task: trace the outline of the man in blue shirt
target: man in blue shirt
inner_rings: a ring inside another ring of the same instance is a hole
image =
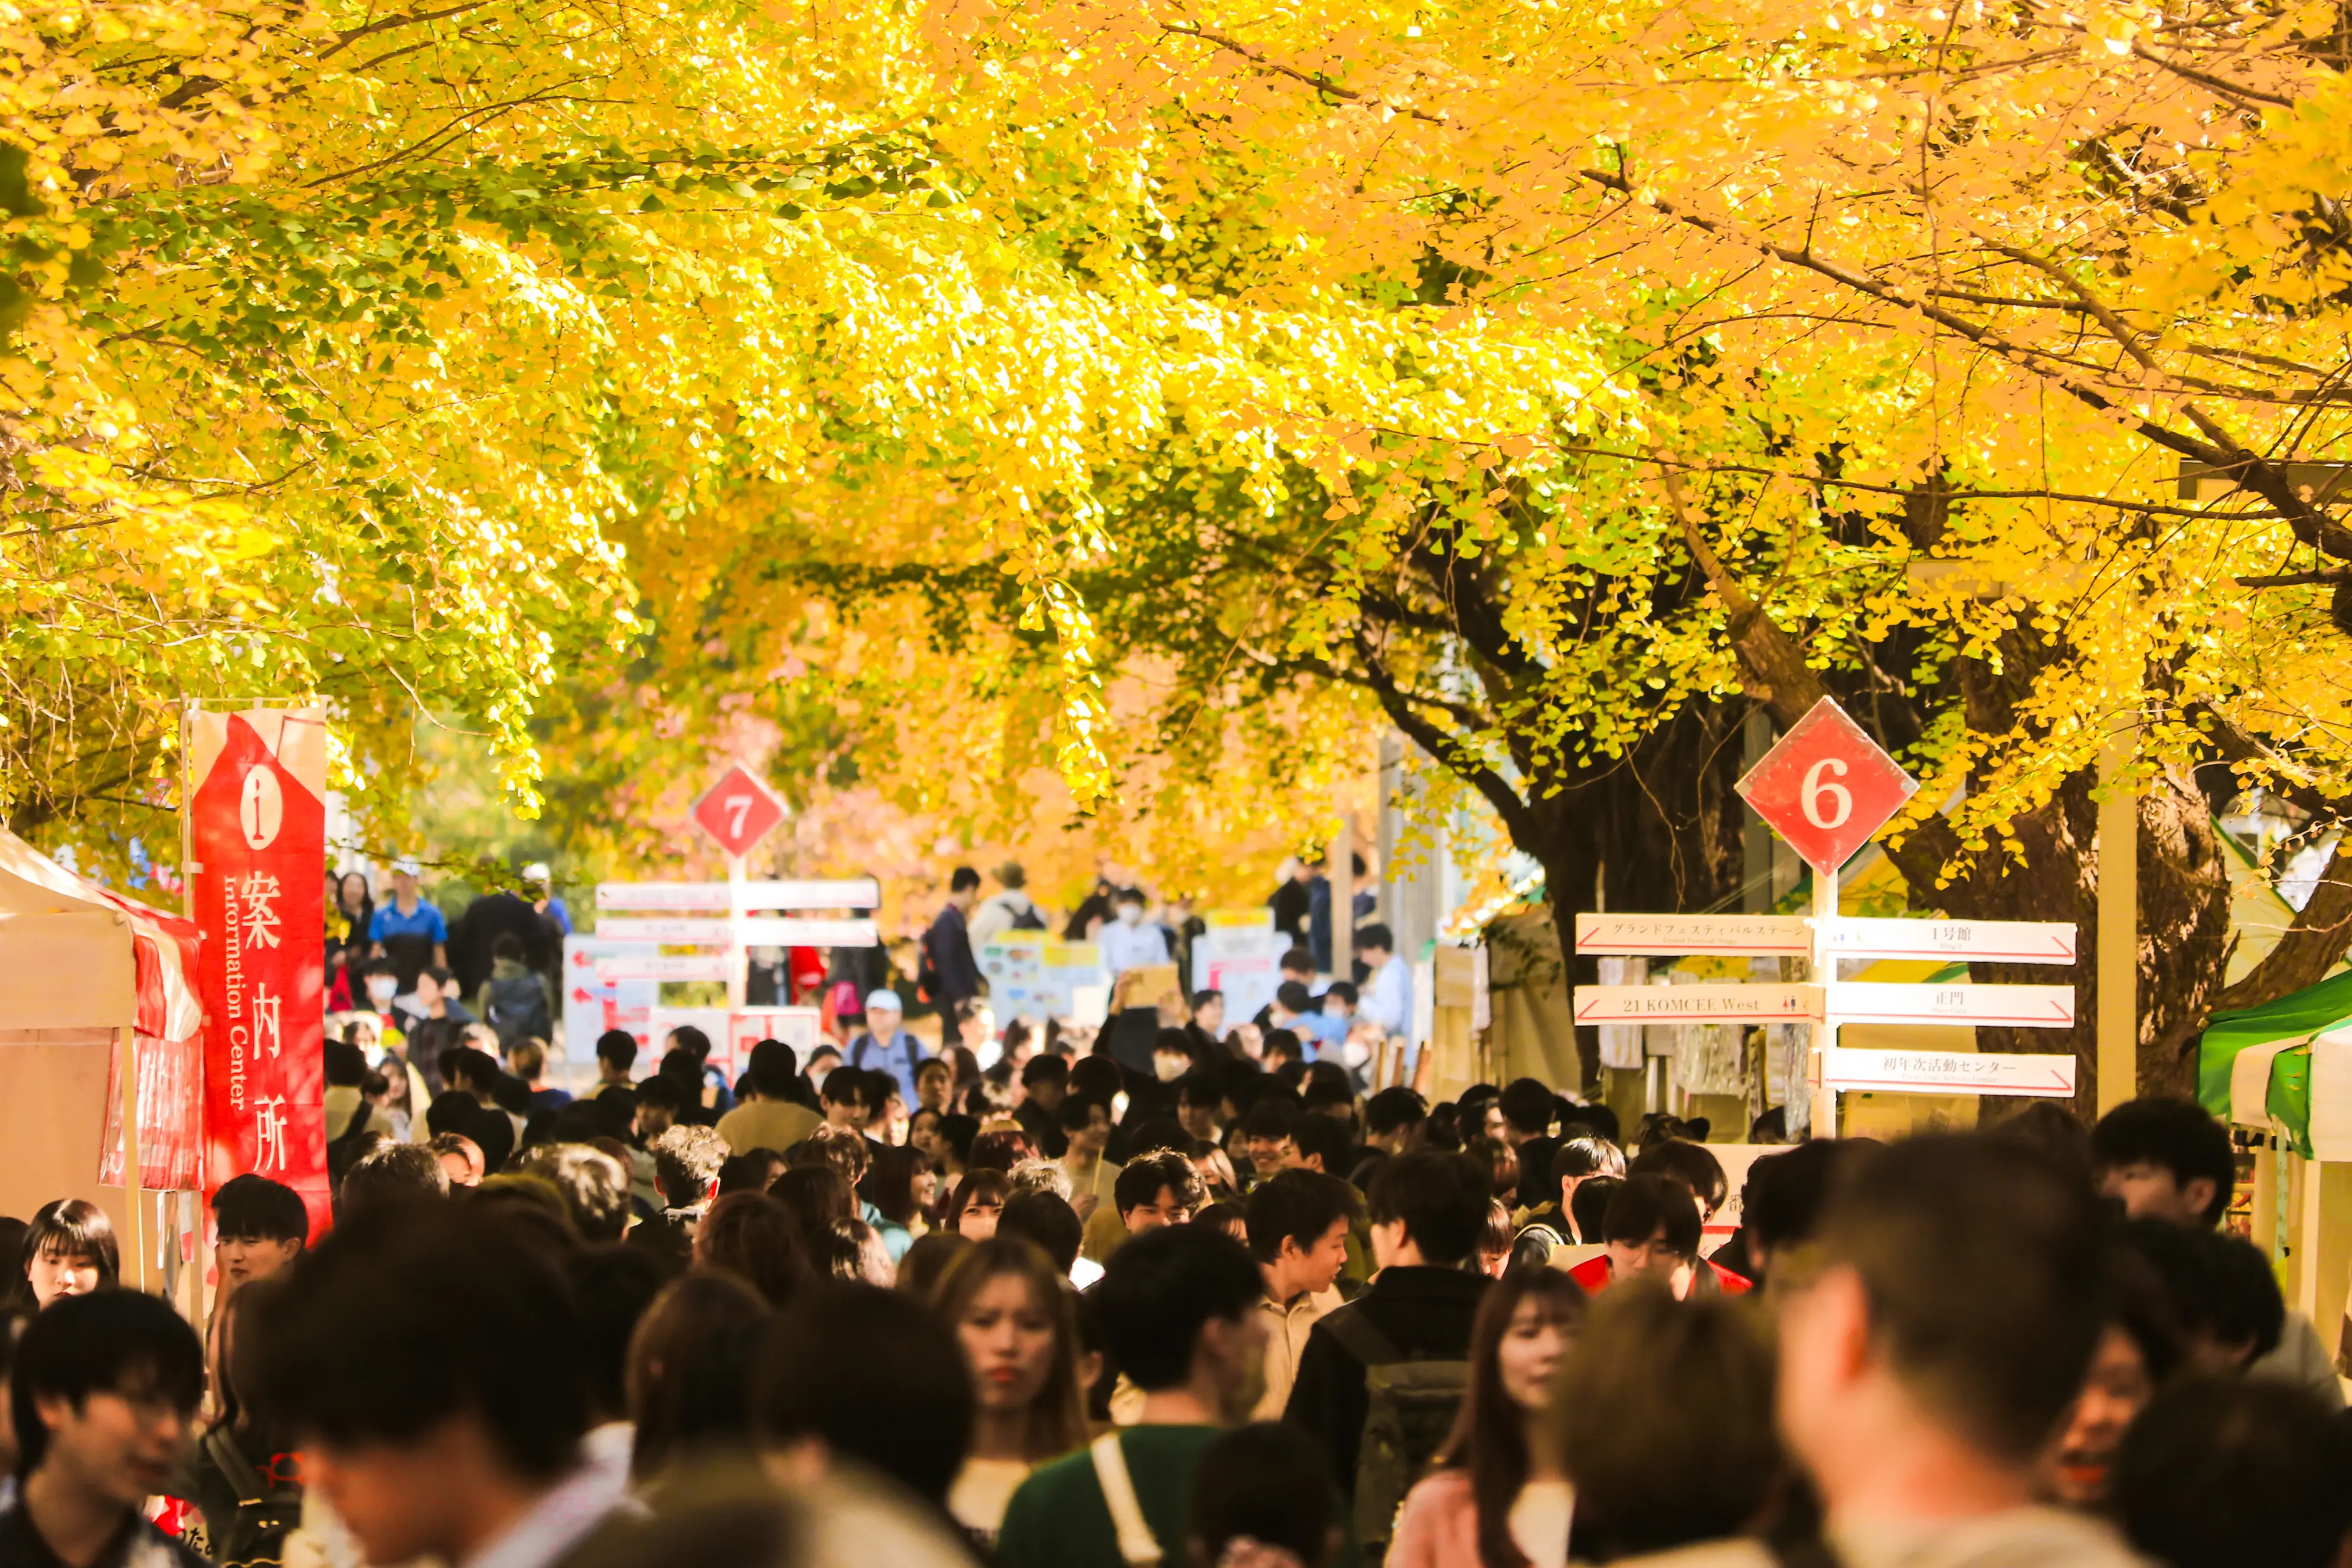
[[[437,908],[422,900],[418,891],[418,863],[411,858],[395,862],[393,874],[394,898],[376,907],[368,931],[374,955],[391,958],[398,968],[404,992],[413,988],[416,973],[425,967],[446,968],[448,931],[446,921]]]
[[[895,992],[876,989],[866,999],[866,1029],[851,1039],[845,1058],[848,1066],[861,1069],[887,1071],[898,1080],[904,1103],[911,1108],[920,1103],[915,1082],[917,1068],[926,1056],[921,1042],[901,1027],[901,1003]]]

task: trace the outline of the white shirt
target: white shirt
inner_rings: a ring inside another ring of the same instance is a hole
[[[1171,962],[1164,931],[1160,928],[1139,923],[1131,927],[1115,920],[1103,927],[1097,938],[1103,969],[1112,980],[1130,968],[1167,964]]]
[[[614,1488],[608,1454],[600,1455],[583,1446],[583,1462],[538,1500],[520,1520],[461,1564],[458,1568],[548,1568],[566,1556],[627,1501]]]
[[[1412,976],[1410,968],[1401,957],[1393,954],[1374,973],[1369,991],[1360,998],[1360,1014],[1378,1023],[1387,1036],[1410,1035],[1412,1020]]]

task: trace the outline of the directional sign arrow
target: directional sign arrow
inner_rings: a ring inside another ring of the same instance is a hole
[[[600,959],[596,965],[600,980],[606,983],[627,981],[723,981],[730,978],[731,961],[724,956],[677,955]]]
[[[1822,1016],[1822,987],[1811,985],[1729,984],[1601,985],[1574,987],[1573,1014],[1578,1024],[1661,1023],[1736,1021],[1811,1020]]]
[[[1836,957],[1898,960],[1937,958],[2026,963],[2073,964],[2077,959],[2076,926],[2069,922],[1986,921],[1914,918],[1891,919],[1841,917],[1832,924],[1829,946]]]
[[[1580,954],[1608,955],[1806,956],[1811,950],[1806,922],[1800,917],[1655,915],[1612,913],[1578,914],[1575,928],[1575,951]]]
[[[1828,1017],[1835,1024],[1876,1023],[1940,1023],[2037,1027],[2070,1027],[2076,1021],[2073,986],[1971,984],[1909,984],[1848,983],[1829,986]]]
[[[1823,1085],[1843,1091],[1984,1094],[2063,1098],[2075,1094],[2076,1058],[2073,1055],[1944,1053],[1923,1051],[1882,1051],[1832,1047],[1824,1053]]]
[[[742,885],[743,907],[748,910],[782,910],[843,909],[872,910],[880,904],[878,882],[870,878],[835,880],[748,881]],[[669,911],[727,910],[730,906],[730,884],[723,882],[641,883],[604,882],[596,888],[596,908],[601,911]]]

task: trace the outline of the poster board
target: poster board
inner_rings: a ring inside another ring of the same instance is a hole
[[[658,943],[574,934],[563,938],[562,1030],[563,1055],[562,1076],[563,1086],[575,1094],[593,1093],[597,1080],[595,1044],[602,1033],[616,1028],[630,1034],[638,1045],[640,1072],[652,1071],[652,1010],[657,999],[659,983],[651,981],[604,981],[597,971],[598,959],[654,956],[660,951]]]
[[[1063,942],[1044,933],[1008,933],[982,945],[976,955],[1000,1026],[1016,1016],[1025,1016],[1041,1022],[1050,1017],[1074,1018],[1078,1012],[1076,991],[1101,985],[1100,949],[1097,943]]]

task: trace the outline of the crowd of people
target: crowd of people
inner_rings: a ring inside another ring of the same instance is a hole
[[[887,1562],[1081,1568],[1185,1562],[1205,1568],[1559,1568],[1569,1562],[1915,1568],[2337,1563],[2352,1552],[2352,1440],[2333,1365],[2254,1247],[2221,1225],[2237,1174],[2229,1134],[2190,1103],[2136,1100],[2087,1129],[2047,1105],[1969,1134],[1805,1142],[1750,1164],[1727,1244],[1702,1240],[1732,1195],[1717,1154],[1666,1116],[1633,1127],[1532,1079],[1472,1089],[1435,1107],[1407,1088],[1362,1096],[1336,1061],[1255,1058],[1173,1028],[1156,1045],[1186,1065],[1169,1078],[1054,1039],[854,1065],[829,1045],[806,1062],[769,1040],[721,1095],[689,1030],[639,1079],[628,1036],[607,1037],[594,1095],[536,1102],[520,1062],[461,1045],[443,1054],[440,1130],[420,1143],[361,1121],[337,1173],[333,1227],[317,1245],[299,1196],[251,1174],[215,1196],[216,1303],[199,1331],[164,1300],[130,1289],[103,1211],[66,1200],[16,1225],[23,1276],[0,1339],[7,1391],[0,1565],[443,1563],[457,1568]],[[336,1076],[381,1072],[342,1041]]]
[[[2335,1365],[2313,1323],[2286,1310],[2267,1258],[2223,1222],[2240,1171],[2229,1132],[2192,1103],[2143,1099],[2085,1126],[2047,1101],[1969,1134],[1809,1141],[1755,1157],[1735,1192],[1704,1124],[1654,1114],[1636,1124],[1534,1079],[1472,1086],[1440,1104],[1368,1072],[1402,970],[1377,924],[1355,929],[1362,986],[1318,976],[1331,892],[1302,867],[1276,899],[1298,948],[1272,1002],[1249,1019],[1202,991],[1180,1026],[1145,1010],[1097,1029],[994,1016],[982,992],[939,995],[939,1033],[908,1027],[907,993],[847,962],[811,969],[841,1032],[806,1055],[765,1039],[730,1080],[698,1029],[674,1029],[647,1063],[632,1034],[606,1031],[582,1094],[548,1083],[547,995],[530,943],[562,910],[515,898],[462,978],[446,967],[450,932],[403,869],[383,910],[351,907],[343,968],[364,990],[325,1046],[332,1226],[321,1228],[293,1190],[248,1173],[212,1196],[211,1290],[200,1322],[132,1288],[104,1211],[69,1199],[0,1225],[0,1254],[23,1260],[0,1315],[0,1568],[446,1564],[447,1568],[780,1568],[871,1563],[1036,1568],[1563,1568],[1570,1563],[1927,1568],[2352,1563],[2352,1436]],[[1043,928],[1013,867],[992,897],[961,871],[934,933]],[[1161,963],[1184,933],[1141,920],[1141,897],[1106,882],[1087,929],[1137,962]],[[942,948],[925,977],[964,976]]]

